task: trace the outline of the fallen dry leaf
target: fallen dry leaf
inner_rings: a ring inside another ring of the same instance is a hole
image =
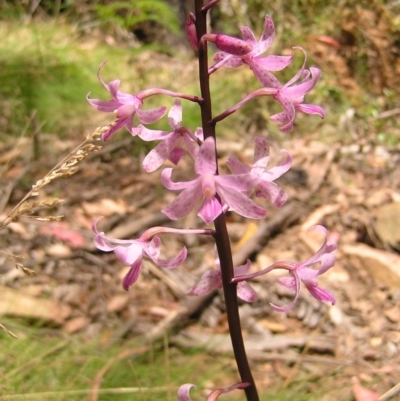
[[[23,294],[23,292],[2,286],[0,286],[0,293],[1,297],[0,308],[0,315],[8,315],[39,319],[46,321],[51,321],[60,324],[64,323],[65,319],[71,314],[71,309],[69,306],[61,304],[53,300],[37,298]]]

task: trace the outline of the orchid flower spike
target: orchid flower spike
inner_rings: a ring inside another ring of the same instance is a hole
[[[169,206],[161,211],[172,220],[178,219],[188,214],[201,201],[201,205],[198,214],[208,225],[224,211],[225,204],[230,209],[245,217],[258,219],[266,216],[267,211],[255,203],[247,196],[243,192],[250,190],[259,183],[260,178],[250,173],[244,174],[220,175],[216,175],[217,167],[215,144],[214,138],[209,137],[202,144],[195,158],[195,170],[198,175],[197,179],[187,182],[174,182],[171,180],[172,170],[171,168],[164,169],[161,175],[161,180],[163,184],[167,189],[177,191],[182,191]],[[222,205],[218,199],[217,195],[221,198]]]
[[[113,80],[107,85],[100,76],[100,70],[107,61],[103,61],[98,68],[98,78],[106,90],[111,94],[112,98],[111,100],[106,100],[92,99],[89,97],[90,93],[86,96],[88,101],[96,110],[107,112],[113,112],[116,116],[116,120],[110,124],[109,129],[103,133],[102,138],[105,141],[115,132],[120,128],[124,126],[132,135],[136,135],[137,131],[133,127],[133,121],[136,114],[141,123],[146,124],[154,123],[164,116],[167,110],[167,107],[161,107],[149,110],[141,110],[141,106],[143,105],[143,100],[150,95],[149,90],[145,90],[135,95],[128,94],[119,90],[120,80]]]
[[[131,267],[123,280],[123,288],[126,290],[136,282],[142,269],[142,258],[146,257],[153,261],[158,266],[164,268],[174,268],[183,263],[187,255],[187,251],[185,246],[176,257],[168,260],[163,260],[159,258],[160,254],[161,240],[156,234],[161,233],[176,232],[176,230],[162,227],[152,228],[144,232],[138,239],[124,240],[114,239],[107,237],[104,233],[97,230],[97,224],[100,218],[97,218],[93,223],[92,227],[95,234],[94,242],[96,247],[101,250],[107,252],[113,251],[121,262]]]
[[[182,107],[180,99],[176,99],[168,115],[169,124],[173,130],[172,132],[155,130],[150,130],[142,126],[138,137],[146,141],[162,140],[145,158],[143,162],[143,166],[146,172],[152,172],[159,168],[167,158],[176,165],[185,153],[184,147],[187,149],[189,154],[194,158],[199,148],[197,142],[199,137],[202,137],[202,129],[198,127],[194,135],[189,128],[181,126],[182,122]]]
[[[215,53],[214,58],[215,63],[209,70],[209,74],[211,74],[221,67],[225,67],[234,68],[246,64],[252,69],[257,78],[260,76],[269,76],[271,81],[279,81],[268,71],[279,71],[285,68],[291,63],[293,56],[276,56],[278,55],[260,56],[270,48],[275,36],[275,28],[272,20],[267,14],[265,17],[264,29],[260,39],[257,41],[254,34],[248,27],[244,26],[240,27],[242,34],[243,40],[223,35],[213,35],[211,34],[205,35],[205,39],[214,42],[217,47],[223,51]]]
[[[218,258],[216,262],[218,268],[217,270],[213,269],[205,272],[200,279],[187,293],[189,295],[193,295],[198,296],[207,294],[215,290],[222,288],[222,279],[219,260]],[[240,281],[237,286],[237,293],[238,297],[247,302],[251,303],[257,300],[257,294],[253,288],[245,281]],[[234,273],[235,277],[242,276],[248,273],[251,266],[251,261],[247,260],[246,264],[234,268]]]
[[[232,173],[237,174],[243,174],[251,172],[253,174],[260,177],[260,182],[255,188],[255,193],[257,197],[264,198],[270,201],[275,207],[279,208],[287,201],[288,197],[285,191],[278,186],[274,181],[288,171],[292,164],[292,159],[290,155],[286,150],[282,150],[286,155],[285,160],[277,166],[265,171],[269,160],[270,148],[267,138],[257,136],[255,139],[255,144],[253,161],[253,165],[249,166],[241,162],[234,155],[227,160],[227,164]]]

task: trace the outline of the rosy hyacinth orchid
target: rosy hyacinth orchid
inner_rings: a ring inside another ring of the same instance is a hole
[[[217,259],[217,265],[218,269],[209,270],[204,273],[200,279],[187,293],[189,295],[194,295],[198,296],[207,294],[215,290],[222,288],[222,280],[219,262]],[[237,293],[238,297],[245,301],[250,303],[256,301],[257,297],[257,294],[253,288],[246,281],[238,282],[237,289]],[[234,273],[235,277],[242,276],[248,273],[251,266],[251,261],[247,260],[246,264],[234,268]]]
[[[163,184],[167,189],[177,191],[182,191],[169,206],[161,211],[172,220],[176,220],[188,214],[201,200],[201,204],[198,214],[208,225],[223,212],[225,206],[239,214],[245,217],[258,219],[267,216],[267,211],[256,204],[247,196],[243,192],[250,190],[259,183],[260,178],[250,173],[246,174],[216,175],[217,166],[216,162],[215,143],[214,138],[209,137],[202,144],[195,158],[195,170],[198,175],[196,179],[186,182],[174,182],[171,180],[172,170],[171,168],[164,169],[161,175],[161,180]],[[222,205],[218,199],[217,194],[221,199]]]
[[[268,199],[275,207],[279,208],[287,201],[288,197],[285,191],[278,186],[274,181],[288,171],[292,164],[292,159],[289,153],[285,150],[280,151],[286,153],[286,157],[284,161],[277,166],[265,171],[269,160],[270,147],[267,139],[262,137],[257,136],[255,139],[255,145],[253,161],[253,165],[249,166],[238,160],[235,156],[231,156],[227,161],[227,164],[232,173],[237,174],[244,174],[250,172],[260,177],[260,182],[255,188],[255,195],[258,197]]]
[[[337,248],[336,243],[327,241],[328,233],[325,227],[318,225],[311,229],[324,233],[325,239],[321,247],[313,256],[306,260],[298,263],[285,261],[279,261],[258,272],[241,276],[235,276],[232,282],[240,282],[244,280],[248,280],[265,274],[276,269],[283,269],[288,271],[291,277],[285,277],[278,279],[279,283],[291,290],[295,291],[295,296],[293,301],[288,305],[283,307],[271,304],[274,309],[281,312],[286,312],[293,308],[297,302],[300,294],[300,288],[302,281],[313,297],[320,301],[326,302],[335,303],[335,296],[330,292],[322,288],[318,285],[318,277],[331,268],[335,262],[335,257],[334,252]],[[319,269],[314,269],[310,266],[320,263]]]
[[[146,172],[152,172],[159,168],[167,158],[176,165],[185,153],[184,147],[188,150],[189,154],[194,158],[197,152],[199,147],[197,143],[198,137],[202,135],[202,129],[199,127],[194,135],[189,128],[181,126],[182,120],[182,107],[181,102],[178,98],[172,106],[168,115],[169,124],[173,130],[172,132],[156,130],[152,130],[142,127],[139,134],[140,138],[146,141],[162,140],[145,158],[143,162],[143,166]]]
[[[257,77],[263,85],[267,92],[271,91],[270,93],[275,100],[282,104],[284,111],[271,116],[271,120],[279,125],[280,132],[289,132],[293,127],[296,111],[297,110],[307,114],[316,114],[323,118],[325,117],[325,111],[319,106],[311,104],[304,104],[305,95],[313,89],[321,75],[321,70],[312,66],[309,70],[305,69],[307,58],[305,51],[301,47],[297,47],[305,54],[303,65],[291,80],[284,84],[277,87],[275,82],[271,84],[269,77]]]
[[[304,101],[305,96],[316,84],[321,75],[321,71],[317,68],[311,66],[310,70],[305,69],[306,57],[301,68],[290,81],[282,86],[277,80],[271,81],[270,77],[266,75],[256,76],[265,87],[256,90],[248,95],[238,103],[212,119],[211,122],[215,123],[220,121],[232,114],[249,101],[260,96],[272,96],[272,98],[282,104],[284,111],[271,116],[271,120],[279,125],[279,129],[283,132],[288,132],[293,128],[296,111],[297,110],[307,114],[316,114],[323,118],[325,117],[325,112],[320,106],[311,104],[305,104]],[[304,53],[306,52],[299,47]]]
[[[146,257],[153,261],[158,266],[164,268],[174,268],[183,263],[187,255],[187,251],[185,246],[176,257],[168,260],[163,260],[159,258],[160,254],[161,240],[156,234],[161,233],[176,232],[177,230],[161,227],[155,227],[146,231],[137,239],[126,240],[114,239],[107,237],[104,233],[97,230],[98,217],[93,223],[93,230],[96,234],[94,240],[95,246],[99,249],[106,252],[113,251],[121,262],[131,267],[123,280],[123,288],[126,290],[136,282],[142,269],[142,258]]]
[[[116,120],[110,125],[108,130],[103,133],[102,138],[105,141],[115,132],[124,125],[131,134],[135,135],[138,133],[133,128],[133,124],[134,116],[136,115],[141,123],[146,124],[154,123],[164,116],[167,110],[167,107],[161,107],[149,110],[141,110],[144,98],[149,96],[148,90],[144,90],[136,95],[132,95],[119,90],[120,80],[113,80],[107,85],[101,77],[100,71],[106,61],[103,61],[98,68],[98,79],[107,91],[111,94],[112,98],[111,100],[102,100],[89,98],[90,92],[87,96],[88,102],[97,110],[105,112],[113,112],[116,116]]]
[[[214,42],[217,47],[223,51],[215,53],[214,58],[215,63],[209,70],[209,75],[222,66],[226,67],[233,68],[246,64],[252,69],[257,78],[262,77],[269,77],[270,82],[279,84],[279,81],[268,71],[279,71],[285,68],[291,63],[293,56],[276,56],[278,55],[260,56],[270,48],[275,36],[275,28],[272,20],[267,14],[265,18],[264,29],[261,38],[257,41],[254,34],[248,27],[244,26],[240,27],[242,34],[243,40],[223,35],[208,34],[204,36],[205,39]]]

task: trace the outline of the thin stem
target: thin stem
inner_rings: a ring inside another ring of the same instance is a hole
[[[243,383],[249,383],[250,385],[244,389],[246,395],[247,401],[259,401],[257,390],[252,375],[245,350],[239,314],[239,308],[237,296],[237,283],[230,283],[234,276],[231,246],[227,229],[225,215],[221,214],[215,221],[215,239],[220,262],[221,274],[230,334],[234,353],[239,373]],[[202,36],[207,33],[206,16],[209,7],[203,7],[203,0],[195,0],[195,9],[197,37],[199,45],[199,72],[201,96],[203,100],[200,104],[204,139],[211,137],[215,138],[215,124],[212,120],[212,107],[209,82],[207,44],[205,41],[201,41]],[[212,0],[209,4],[216,4]]]

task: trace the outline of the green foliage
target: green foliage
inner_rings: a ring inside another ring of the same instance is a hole
[[[200,348],[182,351],[176,348],[167,347],[167,338],[161,343],[148,345],[148,352],[141,352],[144,346],[139,346],[131,341],[104,348],[99,340],[78,337],[68,338],[60,332],[39,327],[28,327],[14,319],[5,321],[6,326],[19,336],[17,340],[0,331],[0,341],[3,349],[0,355],[0,399],[2,395],[8,400],[27,401],[31,400],[56,401],[86,401],[100,371],[107,365],[101,380],[98,396],[98,401],[157,401],[176,400],[176,392],[179,386],[186,382],[196,383],[197,389],[192,390],[191,394],[194,401],[205,399],[205,388],[214,388],[223,383],[229,383],[235,373],[229,357],[210,355]],[[319,400],[326,389],[317,389],[307,381],[297,381],[284,390],[278,388],[279,383],[277,379],[276,387],[260,390],[261,401],[314,401]],[[243,401],[244,397],[241,391],[235,391],[220,400]],[[127,357],[119,357],[123,352]],[[127,356],[128,350],[132,350],[131,354]]]
[[[96,10],[99,18],[104,21],[115,23],[126,29],[130,30],[139,24],[149,21],[155,22],[175,33],[179,33],[179,22],[176,15],[170,5],[169,5],[162,0],[133,0],[129,1],[118,1],[107,4],[96,4]]]

